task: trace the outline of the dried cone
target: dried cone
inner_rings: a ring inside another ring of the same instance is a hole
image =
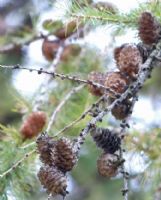
[[[93,128],[91,131],[91,135],[93,139],[98,147],[104,150],[104,152],[112,154],[116,152],[120,147],[121,143],[121,139],[120,138],[117,134],[117,133],[108,129],[102,128]]]
[[[78,28],[80,28],[80,26],[76,20],[74,20],[72,21],[65,25],[66,26],[62,28],[57,30],[54,34],[56,36],[60,39],[65,39],[72,35],[73,33],[77,31]]]
[[[53,165],[53,162],[51,158],[51,149],[54,149],[56,145],[56,141],[54,141],[52,137],[50,137],[45,133],[42,134],[38,137],[36,141],[37,145],[37,149],[40,156],[40,159],[44,164],[52,166],[50,165]]]
[[[98,83],[102,85],[104,85],[106,76],[107,75],[100,72],[93,72],[95,71],[91,72],[88,76],[88,80],[94,82]],[[91,93],[96,96],[102,96],[104,94],[104,90],[101,88],[96,87],[92,85],[88,85],[90,86],[88,87],[90,92]]]
[[[111,111],[112,114],[116,119],[121,120],[125,119],[128,115],[130,111],[131,107],[131,103],[130,100],[125,100],[119,104],[114,106],[114,107]]]
[[[115,177],[117,175],[118,171],[119,163],[116,155],[111,154],[107,154],[103,153],[99,158],[97,161],[97,167],[98,171],[101,176],[111,178],[111,177]]]
[[[119,94],[123,93],[127,89],[129,82],[129,81],[125,75],[120,72],[110,72],[106,75],[106,79],[104,84],[106,88],[107,87],[108,87],[115,92]],[[113,96],[113,95],[109,93],[109,95]]]
[[[136,45],[131,44],[127,44],[118,48],[116,48],[114,57],[115,57],[117,64],[118,67],[120,71],[126,74],[132,78],[135,78],[139,70],[139,65],[143,63],[143,59],[141,54],[139,50]]]
[[[73,141],[72,143],[69,139],[62,137],[64,138],[59,139],[56,144],[56,148],[53,148],[51,152],[51,158],[55,166],[57,166],[57,168],[64,172],[71,171],[72,169],[75,165],[77,161],[77,154],[73,147]]]
[[[161,26],[159,22],[154,18],[150,12],[143,12],[141,15],[140,19],[139,20],[139,37],[141,38],[142,42],[148,45],[152,45],[152,44],[157,42],[159,39],[161,35]]]
[[[20,131],[24,138],[33,138],[33,137],[38,135],[42,130],[46,123],[47,118],[45,113],[41,111],[36,111],[38,112],[34,112],[29,115],[23,123],[21,127]]]
[[[60,40],[55,40],[51,41],[47,39],[44,39],[42,46],[42,52],[44,56],[48,61],[52,61],[54,59],[58,49],[61,43],[60,44]]]
[[[73,55],[73,57],[78,56],[81,50],[81,47],[80,46],[75,44],[70,44],[72,45],[69,45],[65,47],[61,57],[62,62],[63,61],[68,61]]]
[[[67,179],[63,172],[62,172],[55,167],[53,166],[44,166],[46,167],[41,167],[39,173],[38,172],[38,177],[41,183],[45,189],[46,189],[48,194],[52,194],[52,196],[58,195],[67,196],[65,195],[69,192],[66,191],[67,185]]]
[[[96,2],[98,3],[93,3],[92,6],[97,9],[101,11],[106,11],[113,14],[117,13],[118,10],[115,5],[109,2]]]
[[[116,47],[114,50],[114,58],[117,63],[118,63],[121,50],[127,45],[127,43],[120,46],[121,47]]]

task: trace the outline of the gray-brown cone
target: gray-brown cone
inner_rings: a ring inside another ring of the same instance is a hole
[[[97,161],[97,168],[100,175],[104,177],[110,178],[116,176],[118,172],[119,163],[116,155],[110,154],[106,154],[105,153],[101,154],[101,155]]]
[[[38,177],[40,181],[43,186],[47,191],[48,194],[52,194],[52,196],[59,195],[57,194],[64,196],[68,193],[66,189],[67,189],[67,179],[63,172],[62,172],[55,167],[53,166],[43,166],[45,167],[41,167],[39,173],[38,172]]]
[[[59,168],[57,169],[59,169],[64,172],[71,171],[72,169],[75,165],[77,161],[77,153],[73,147],[73,143],[70,139],[66,138],[62,137],[64,138],[59,139],[56,144],[56,148],[53,148],[51,151],[51,157],[53,164]]]

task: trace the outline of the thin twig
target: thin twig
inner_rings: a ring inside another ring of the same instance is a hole
[[[49,132],[53,124],[55,123],[57,114],[59,113],[61,109],[64,105],[71,97],[71,96],[81,90],[84,86],[85,85],[80,85],[80,86],[73,88],[63,99],[56,108],[53,112],[52,114],[46,130],[46,132]]]
[[[68,80],[79,83],[83,83],[85,84],[92,85],[92,86],[104,89],[104,90],[109,92],[115,96],[116,97],[120,96],[120,95],[110,88],[95,82],[88,80],[80,79],[79,77],[75,76],[67,75],[54,72],[51,72],[47,70],[41,69],[43,68],[38,69],[32,68],[23,67],[18,65],[12,66],[0,65],[0,68],[5,68],[14,70],[17,69],[26,70],[31,72],[34,71],[38,73],[39,74],[43,74],[41,73],[50,75],[54,78],[57,77],[63,80],[65,79]]]
[[[18,48],[21,48],[23,46],[28,45],[36,40],[38,40],[44,38],[44,35],[40,34],[38,35],[34,35],[30,38],[21,42],[13,43],[8,44],[4,46],[0,46],[0,54],[5,54],[10,52]]]
[[[2,178],[9,174],[10,173],[14,170],[25,160],[31,155],[37,151],[35,149],[25,154],[19,161],[12,165],[12,167],[10,168],[2,174],[0,174],[0,178]]]
[[[98,101],[91,105],[86,111],[82,113],[80,117],[73,121],[58,132],[54,135],[56,136],[58,135],[61,134],[69,129],[78,123],[87,116],[87,114],[93,110],[93,108],[100,104],[100,103],[108,96],[104,95],[98,99]]]

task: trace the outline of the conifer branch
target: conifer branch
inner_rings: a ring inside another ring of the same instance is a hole
[[[61,130],[54,135],[56,136],[58,135],[61,134],[69,129],[78,123],[85,118],[88,114],[90,112],[94,109],[93,108],[97,107],[103,100],[104,102],[105,97],[106,99],[107,97],[108,96],[104,95],[98,99],[98,101],[91,105],[86,111],[82,113],[80,117],[73,121],[69,124],[66,126]]]
[[[1,174],[0,173],[0,178],[2,178],[6,176],[16,169],[16,168],[20,166],[22,162],[23,162],[30,156],[37,151],[35,149],[25,154],[19,161],[12,165],[12,167],[8,169],[8,170]]]
[[[80,91],[84,86],[85,85],[80,85],[80,86],[73,88],[63,99],[56,108],[53,112],[52,114],[46,130],[46,132],[49,132],[53,124],[55,123],[57,114],[59,113],[61,109],[64,105],[71,97],[72,95]]]
[[[45,70],[42,68],[38,69],[32,68],[23,67],[19,65],[12,66],[0,65],[0,68],[4,68],[14,70],[18,69],[21,70],[26,70],[31,72],[34,71],[32,72],[37,72],[39,74],[45,74],[49,75],[54,78],[56,77],[61,79],[62,80],[69,80],[74,82],[81,83],[94,86],[95,87],[101,88],[108,92],[112,93],[114,96],[115,97],[121,96],[115,92],[115,91],[108,87],[106,87],[98,83],[88,80],[80,79],[79,77],[75,76],[67,75],[54,72],[48,71],[49,70]]]

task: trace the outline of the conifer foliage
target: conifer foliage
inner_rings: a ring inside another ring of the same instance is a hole
[[[157,168],[161,166],[159,159],[160,155],[152,142],[158,142],[159,137],[156,133],[159,129],[154,129],[155,133],[152,140],[148,141],[147,136],[130,132],[130,120],[136,101],[139,100],[140,91],[147,79],[151,77],[152,72],[155,67],[156,62],[161,62],[161,17],[158,10],[154,11],[154,6],[161,7],[161,3],[153,1],[139,5],[139,8],[132,10],[127,14],[122,14],[116,6],[107,2],[101,2],[95,3],[91,1],[83,0],[81,1],[70,1],[66,15],[69,20],[65,23],[63,19],[48,19],[43,21],[42,27],[48,34],[36,34],[33,26],[29,32],[24,34],[24,41],[20,38],[11,44],[0,47],[0,53],[7,54],[18,47],[21,49],[27,45],[41,38],[42,44],[41,50],[44,58],[49,63],[48,67],[29,68],[17,63],[9,66],[4,63],[0,63],[0,71],[4,70],[21,71],[26,70],[33,73],[37,72],[37,76],[45,75],[41,85],[33,99],[31,107],[26,105],[19,101],[20,110],[24,110],[22,119],[14,128],[1,125],[0,142],[1,156],[0,165],[0,194],[3,199],[9,199],[10,194],[17,199],[26,199],[31,195],[37,191],[41,192],[40,188],[36,189],[36,185],[40,184],[45,190],[49,199],[59,195],[65,198],[69,193],[68,188],[70,174],[75,173],[83,155],[82,150],[87,142],[90,142],[99,154],[98,158],[94,165],[100,175],[107,179],[114,178],[123,180],[122,197],[120,192],[119,199],[128,200],[130,189],[128,183],[133,175],[129,173],[126,165],[129,161],[125,147],[131,151],[132,144],[136,148],[136,152],[144,151],[148,155],[149,163],[153,163],[157,160]],[[102,64],[96,53],[81,42],[88,33],[93,31],[99,24],[94,21],[99,21],[103,25],[112,24],[116,29],[133,28],[138,31],[138,38],[141,43],[126,43],[114,48],[112,51],[115,62],[115,70],[108,70],[104,67],[100,67]],[[87,145],[90,156],[93,164],[92,150]],[[114,123],[109,120],[110,114],[113,116]],[[13,35],[11,33],[9,41],[4,37],[7,43],[11,40]],[[24,194],[23,198],[19,193],[21,189]],[[28,33],[31,39],[25,38]],[[81,169],[85,175],[86,170]],[[17,180],[17,185],[12,184]],[[29,186],[34,191],[30,191]]]

